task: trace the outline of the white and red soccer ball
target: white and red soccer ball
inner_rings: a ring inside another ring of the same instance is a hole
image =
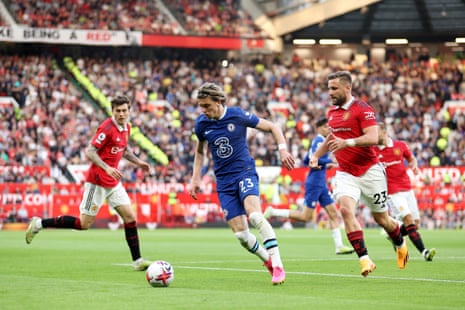
[[[174,279],[174,270],[170,263],[162,260],[159,260],[154,262],[147,268],[146,273],[146,278],[149,284],[153,287],[168,287]]]

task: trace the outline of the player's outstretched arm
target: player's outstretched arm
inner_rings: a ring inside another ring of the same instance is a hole
[[[278,149],[280,153],[281,161],[283,166],[289,170],[293,169],[295,165],[295,160],[294,158],[287,149],[287,144],[283,133],[281,129],[274,123],[270,121],[261,118],[256,126],[257,130],[258,129],[265,132],[271,132],[274,138],[278,145]]]
[[[321,168],[321,164],[319,163],[319,159],[329,151],[329,146],[328,142],[332,140],[334,140],[335,137],[331,134],[329,134],[322,143],[319,144],[315,151],[311,154],[309,162],[309,166],[314,169],[319,169]]]
[[[127,147],[124,152],[123,157],[130,162],[141,168],[145,171],[147,172],[151,172],[152,170],[152,168],[150,164],[138,158],[133,152],[131,148]]]
[[[202,165],[204,161],[205,153],[204,142],[202,141],[197,140],[196,150],[194,158],[193,170],[190,187],[189,192],[191,197],[195,199],[196,200],[198,199],[197,195],[200,191],[201,187],[201,171]]]

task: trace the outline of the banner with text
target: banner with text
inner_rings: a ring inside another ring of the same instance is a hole
[[[35,43],[61,44],[82,45],[95,45],[118,46],[122,46],[141,45],[142,39],[142,33],[133,31],[120,31],[98,30],[67,29],[47,28],[35,28],[19,26],[14,26],[10,27],[0,27],[0,41],[6,42]]]

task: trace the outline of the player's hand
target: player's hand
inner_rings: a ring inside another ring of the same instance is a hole
[[[348,146],[346,140],[344,139],[338,138],[333,135],[333,138],[327,140],[329,151],[334,152],[335,152],[344,148]]]
[[[309,166],[313,169],[321,169],[321,166],[318,165],[318,160],[319,158],[312,155],[310,158],[309,162]]]
[[[122,178],[122,174],[118,169],[108,166],[105,171],[108,175],[117,180],[120,180]]]
[[[145,162],[141,162],[139,165],[139,167],[145,171],[146,172],[148,172],[151,176],[154,172],[151,165],[149,163]]]
[[[418,167],[416,166],[415,166],[411,168],[413,172],[415,175],[419,175],[420,173],[420,171]]]
[[[189,188],[189,193],[192,198],[196,200],[198,200],[198,196],[197,195],[200,191],[200,181],[196,181],[192,180],[191,183],[190,190]]]
[[[291,170],[295,167],[295,160],[293,156],[286,150],[282,149],[284,150],[280,150],[280,155],[282,163],[282,164],[286,169]]]

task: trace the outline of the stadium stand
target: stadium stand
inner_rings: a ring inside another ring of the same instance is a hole
[[[175,34],[181,31],[179,24],[172,20],[165,10],[159,8],[161,4],[159,1],[123,1],[117,2],[108,0],[98,1],[38,1],[21,0],[17,1],[9,1],[9,9],[18,24],[26,25],[31,27],[46,28],[94,29],[115,30],[137,30],[150,33]]]
[[[166,5],[175,15],[188,33],[197,35],[208,36],[245,37],[267,37],[266,33],[261,30],[254,22],[249,14],[240,8],[240,1],[211,1],[207,0],[201,1],[192,1],[184,0],[180,1],[170,0],[165,0]]]
[[[117,2],[109,0],[97,1],[41,1],[19,0],[9,2],[8,8],[18,24],[41,28],[97,29],[106,30],[134,30],[146,33],[171,34],[190,34],[206,36],[255,37],[267,36],[254,23],[250,15],[241,9],[239,1],[121,1]]]
[[[428,166],[433,156],[440,156],[441,165],[464,165],[463,130],[464,118],[463,111],[450,115],[442,110],[444,102],[457,94],[463,86],[463,76],[457,65],[441,64],[434,68],[423,62],[412,61],[401,65],[394,59],[382,64],[372,64],[370,73],[367,66],[352,66],[352,70],[356,73],[355,87],[354,91],[375,105],[386,122],[392,125],[393,134],[398,138],[408,141],[417,155],[421,166]],[[201,69],[190,66],[185,62],[170,61],[150,62],[130,58],[125,62],[94,59],[81,59],[80,62],[92,81],[110,95],[115,95],[114,90],[130,94],[135,98],[140,110],[138,122],[153,139],[162,131],[173,137],[188,133],[192,130],[193,112],[192,90],[203,80]],[[330,68],[323,66],[312,69],[304,64],[289,66],[282,64],[275,64],[259,72],[253,64],[242,63],[209,78],[221,82],[228,81],[225,86],[230,92],[228,93],[231,104],[240,104],[263,116],[270,113],[273,120],[282,124],[297,156],[305,152],[305,147],[299,142],[305,137],[311,137],[314,132],[303,124],[318,118],[329,105],[325,88],[325,77]],[[275,153],[266,137],[260,135],[250,138],[257,149],[256,157],[266,165],[275,165],[279,163]],[[290,103],[295,111],[286,116],[281,113],[270,111],[269,102]],[[437,147],[436,143],[440,138],[440,130],[443,126],[452,129],[448,136],[448,147],[444,150]],[[182,154],[182,149],[172,150],[166,145],[161,148],[170,153]],[[181,128],[177,128],[173,113],[180,116]],[[170,140],[165,142],[170,145],[176,144],[179,140]],[[158,101],[165,101],[165,105],[158,104],[158,109],[153,107]],[[191,76],[201,76],[192,83]],[[159,119],[153,119],[153,114],[159,114]],[[313,79],[308,79],[305,75],[312,75]],[[338,67],[344,70],[349,65]],[[156,139],[156,143],[165,143]]]
[[[293,156],[301,160],[315,134],[312,124],[325,113],[329,105],[326,84],[326,75],[337,68],[354,72],[354,92],[372,104],[389,127],[391,135],[408,142],[419,161],[420,167],[443,166],[465,166],[465,111],[444,108],[447,101],[463,99],[465,93],[464,64],[458,59],[433,61],[428,56],[416,58],[400,53],[393,53],[383,62],[332,61],[324,58],[304,59],[297,57],[279,60],[274,57],[229,58],[227,67],[218,65],[228,54],[205,54],[200,50],[178,52],[173,50],[154,49],[127,53],[121,49],[112,52],[88,51],[83,47],[74,50],[63,47],[37,47],[37,53],[20,53],[28,48],[23,45],[5,51],[0,60],[0,97],[13,98],[16,104],[0,104],[0,166],[9,167],[0,176],[0,183],[59,184],[74,181],[69,166],[86,164],[84,149],[96,125],[105,115],[62,65],[64,51],[69,52],[81,72],[108,98],[121,94],[129,95],[135,102],[132,122],[169,157],[169,165],[155,165],[156,173],[152,176],[147,176],[123,162],[124,182],[149,182],[173,184],[189,183],[194,147],[192,131],[195,117],[199,112],[193,99],[197,87],[207,80],[223,84],[231,105],[238,105],[282,125]],[[263,36],[236,1],[124,1],[114,7],[113,1],[19,1],[9,1],[9,8],[18,23],[34,27],[123,30],[136,30],[149,33],[177,34],[185,32],[206,36],[258,37]],[[431,205],[423,214],[428,227],[464,227],[464,211],[434,207],[442,202],[429,201],[430,197],[426,195],[418,199]],[[279,157],[268,135],[251,131],[249,141],[252,155],[258,166],[280,166]],[[464,175],[453,184],[424,180],[434,194],[447,196],[444,206],[451,200],[463,201],[463,197],[450,198],[449,185],[463,189],[465,179]],[[287,188],[284,183],[281,187],[285,192],[298,192],[301,188]],[[136,147],[139,157],[148,158],[142,149]],[[35,166],[34,175],[21,167]],[[211,167],[205,166],[205,176],[211,177]],[[97,4],[101,10],[92,10]],[[221,17],[212,20],[208,16]]]
[[[66,182],[66,164],[83,161],[81,150],[87,143],[92,133],[89,129],[97,120],[102,118],[102,113],[95,113],[89,103],[82,99],[82,95],[71,85],[56,66],[55,61],[51,56],[35,56],[3,55],[0,60],[0,95],[12,97],[16,99],[18,107],[11,105],[2,105],[1,122],[6,134],[2,136],[2,162],[9,166],[51,166],[51,180],[45,174],[31,175],[21,175],[20,169],[15,173],[1,174],[2,182]]]

